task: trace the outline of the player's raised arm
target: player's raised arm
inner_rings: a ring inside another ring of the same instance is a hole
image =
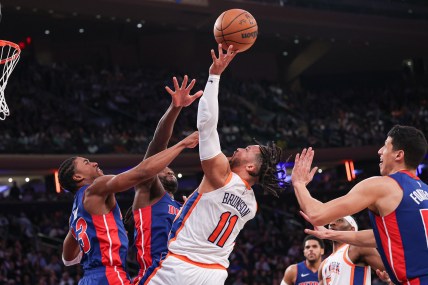
[[[171,96],[172,101],[168,109],[159,121],[156,129],[147,150],[144,158],[147,158],[167,148],[168,143],[171,137],[176,120],[183,107],[186,107],[190,105],[197,99],[203,95],[203,91],[201,90],[192,95],[190,93],[196,82],[195,78],[188,84],[189,77],[185,75],[181,85],[181,87],[176,77],[173,77],[174,90],[167,86],[165,88],[166,90]]]
[[[219,115],[218,93],[219,87],[220,76],[234,58],[236,54],[233,50],[233,46],[230,46],[225,54],[220,43],[218,46],[218,58],[212,49],[211,54],[213,62],[209,69],[209,77],[204,91],[204,95],[200,100],[198,108],[197,121],[197,125],[199,132],[199,154],[205,176],[204,180],[206,184],[204,190],[208,191],[222,187],[230,172],[230,168],[228,160],[221,150],[217,127]]]
[[[312,179],[318,167],[311,168],[314,155],[314,150],[310,148],[303,150],[301,154],[297,154],[295,160],[295,164],[292,171],[292,183],[295,191],[294,192],[302,210],[310,219],[312,224],[317,226],[321,226],[341,217],[359,212],[368,207],[375,204],[378,200],[384,198],[388,193],[388,178],[382,177],[375,177],[364,180],[360,182],[356,185],[345,195],[325,203],[323,203],[312,197],[306,186]]]
[[[165,113],[159,121],[153,136],[153,138],[150,142],[144,157],[145,159],[166,149],[172,134],[176,120],[183,107],[187,107],[203,94],[202,89],[191,96],[190,93],[196,82],[194,78],[188,85],[188,77],[186,74],[180,87],[176,77],[173,77],[174,90],[167,86],[165,88],[172,98],[171,103]],[[160,181],[155,181],[156,175],[151,178],[139,184],[134,188],[138,191],[149,192],[151,188],[154,191],[158,190],[160,196],[163,192],[163,188],[155,185],[160,185]]]

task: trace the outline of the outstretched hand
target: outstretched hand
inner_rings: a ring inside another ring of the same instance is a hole
[[[318,167],[314,167],[311,171],[311,166],[313,159],[314,155],[314,151],[310,146],[308,149],[304,148],[301,154],[296,154],[294,165],[291,176],[293,186],[301,184],[307,185],[313,178],[315,173],[318,169]]]
[[[376,273],[381,280],[385,282],[389,285],[394,285],[394,284],[391,280],[387,272],[386,271],[382,271],[378,269],[376,269]]]
[[[167,92],[171,95],[174,107],[186,107],[193,103],[195,100],[202,96],[203,92],[202,90],[199,91],[192,95],[190,95],[191,90],[194,86],[196,81],[194,78],[187,86],[188,81],[188,77],[189,76],[185,75],[182,83],[180,87],[176,77],[173,77],[174,90],[167,86],[165,88]]]
[[[226,53],[225,54],[222,48],[222,44],[218,44],[218,58],[216,55],[213,49],[211,50],[211,54],[213,61],[213,62],[209,69],[209,74],[217,75],[221,75],[222,73],[233,59],[236,56],[237,52],[233,50],[233,45],[229,46]]]
[[[187,149],[188,148],[193,148],[197,146],[199,142],[199,133],[200,132],[196,131],[194,132],[185,138],[181,141]]]

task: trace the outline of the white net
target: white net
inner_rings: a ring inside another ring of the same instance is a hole
[[[5,99],[4,92],[10,75],[14,69],[20,57],[20,50],[19,46],[14,43],[7,41],[0,40],[0,46],[1,50],[0,57],[0,66],[2,70],[0,81],[0,120],[4,120],[10,113]]]

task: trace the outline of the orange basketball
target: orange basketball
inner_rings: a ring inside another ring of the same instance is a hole
[[[229,45],[233,45],[234,49],[239,52],[242,52],[248,49],[253,45],[257,38],[258,32],[258,27],[255,18],[247,11],[240,9],[231,9],[222,13],[217,19],[214,25],[214,36],[217,42],[222,44],[223,48],[227,49]]]

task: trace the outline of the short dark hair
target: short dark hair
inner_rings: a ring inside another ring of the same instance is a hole
[[[74,163],[77,157],[70,157],[61,163],[61,164],[58,171],[58,175],[59,183],[61,187],[62,188],[73,193],[74,193],[79,189],[78,185],[77,185],[79,181],[74,180],[73,177],[75,173],[75,167]]]
[[[305,247],[306,241],[310,240],[314,240],[318,242],[320,246],[320,247],[324,249],[325,247],[323,240],[313,235],[307,235],[304,240],[303,243],[303,248]]]
[[[427,141],[422,131],[414,127],[410,126],[395,125],[388,133],[388,136],[392,138],[393,150],[403,150],[405,154],[404,158],[406,166],[411,168],[415,170],[418,166],[424,159],[427,152],[427,148],[428,146]]]
[[[280,161],[282,156],[282,150],[280,147],[276,146],[274,142],[270,142],[266,145],[262,145],[255,140],[255,142],[259,145],[260,151],[260,155],[258,155],[258,160],[261,167],[256,175],[260,178],[258,184],[262,187],[265,193],[268,193],[276,197],[279,197],[279,194],[285,190],[288,184],[285,180],[284,170],[280,169],[277,169],[277,165]]]

